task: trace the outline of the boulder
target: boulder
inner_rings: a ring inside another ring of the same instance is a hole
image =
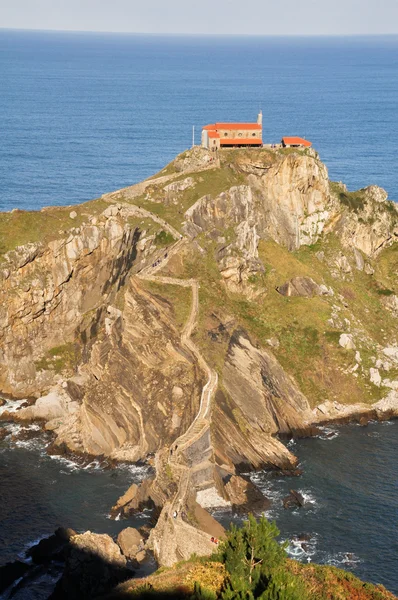
[[[398,348],[397,346],[393,346],[391,347],[387,347],[383,349],[383,354],[388,357],[388,358],[394,362],[398,363]]]
[[[390,311],[393,315],[393,316],[398,317],[398,296],[394,294],[391,294],[393,295],[383,297],[381,300],[385,308]]]
[[[340,335],[339,341],[339,345],[345,349],[352,350],[350,349],[354,350],[356,348],[353,339],[352,335],[344,333]]]
[[[247,513],[248,512],[261,513],[265,510],[269,509],[271,504],[270,500],[264,496],[260,490],[248,479],[242,477],[242,476],[233,475],[229,479],[225,486],[225,490],[235,511]]]
[[[137,556],[143,549],[144,542],[142,537],[140,533],[136,528],[128,527],[120,532],[117,538],[117,542],[123,554],[127,559],[132,561],[137,560]]]
[[[282,285],[277,287],[276,289],[281,295],[285,296],[308,297],[319,296],[323,293],[320,287],[312,278],[308,277],[295,277]]]
[[[356,248],[354,248],[354,256],[356,265],[356,269],[363,272],[365,264],[364,259],[360,251]]]
[[[303,496],[298,492],[295,490],[290,490],[289,495],[284,498],[283,501],[283,505],[285,509],[300,507],[302,507],[305,505],[305,501]]]
[[[96,534],[88,531],[82,534],[73,536],[70,540],[69,549],[63,574],[50,598],[54,600],[87,600],[109,592],[120,582],[132,577],[133,573],[131,569],[126,568],[126,559],[122,554],[119,547],[108,534]]]
[[[35,564],[41,564],[49,562],[55,558],[59,558],[61,554],[63,554],[68,543],[72,536],[76,535],[76,532],[72,529],[67,528],[67,529],[60,527],[55,531],[53,535],[43,539],[39,542],[27,550],[26,555],[27,558],[31,558]]]
[[[35,403],[25,408],[21,408],[15,415],[15,418],[19,420],[33,420],[37,419],[42,420],[49,421],[54,419],[58,419],[64,416],[67,411],[67,408],[69,399],[67,395],[61,390],[54,389],[48,394],[37,399]]]
[[[376,368],[371,367],[370,370],[370,379],[371,383],[372,383],[378,387],[380,387],[382,379],[381,380],[381,376],[379,370]]]
[[[145,479],[140,485],[132,484],[125,494],[119,498],[116,504],[112,507],[111,512],[112,516],[116,516],[119,514],[123,514],[127,516],[138,511],[140,511],[145,507],[152,507],[157,504],[153,499],[150,494],[154,479]]]

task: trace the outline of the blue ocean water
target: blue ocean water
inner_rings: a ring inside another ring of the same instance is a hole
[[[284,38],[192,36],[186,37],[40,32],[0,30],[0,210],[19,208],[39,208],[45,205],[78,203],[141,180],[159,170],[178,153],[191,146],[192,126],[196,127],[198,143],[201,125],[218,120],[254,120],[260,107],[264,114],[264,141],[277,142],[284,135],[302,135],[311,140],[330,170],[331,179],[345,181],[351,190],[373,183],[386,188],[392,198],[398,200],[398,172],[395,165],[398,152],[398,36],[339,38]]]

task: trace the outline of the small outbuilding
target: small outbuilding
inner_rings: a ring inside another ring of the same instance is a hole
[[[311,147],[313,143],[303,138],[294,136],[292,137],[283,137],[281,141],[282,146],[287,148],[292,147]]]

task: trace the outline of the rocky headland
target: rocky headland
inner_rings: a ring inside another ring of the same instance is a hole
[[[113,508],[114,515],[128,515],[149,504],[158,518],[144,547],[152,551],[160,565],[171,565],[193,554],[209,554],[215,549],[211,537],[222,537],[223,530],[207,510],[217,506],[257,507],[260,513],[266,500],[241,473],[262,468],[277,469],[294,474],[298,461],[281,441],[286,438],[314,435],[323,423],[356,421],[364,425],[371,419],[388,419],[398,416],[398,208],[376,185],[350,193],[343,184],[329,181],[327,169],[313,150],[223,150],[217,158],[205,149],[195,148],[182,154],[157,175],[144,182],[79,206],[47,209],[31,213],[16,210],[0,215],[0,394],[29,402],[13,412],[2,408],[2,420],[39,421],[53,434],[55,446],[72,452],[128,461],[150,461],[156,474],[140,486],[132,486]]]

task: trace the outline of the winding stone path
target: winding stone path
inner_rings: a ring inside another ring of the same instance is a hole
[[[181,342],[196,358],[200,367],[207,375],[207,380],[202,389],[199,409],[193,421],[186,431],[175,440],[169,452],[167,463],[178,481],[176,491],[171,500],[165,503],[163,510],[152,536],[153,548],[163,564],[167,564],[169,554],[175,554],[179,559],[189,557],[190,553],[200,551],[201,554],[210,554],[215,548],[208,534],[197,529],[183,520],[182,515],[190,490],[191,476],[191,468],[181,463],[182,454],[206,433],[210,426],[210,415],[212,400],[217,388],[218,380],[217,372],[210,367],[197,346],[191,338],[197,324],[199,311],[199,282],[195,279],[179,279],[171,277],[156,275],[181,248],[188,241],[171,227],[167,229],[179,240],[165,250],[164,254],[153,264],[145,267],[135,275],[140,279],[165,284],[192,288],[192,303],[190,313],[181,334]],[[139,209],[139,214],[148,218],[152,218],[166,229],[166,224],[155,215],[143,209]],[[176,544],[174,549],[169,548],[168,553],[164,550],[163,537],[174,540]],[[181,540],[183,540],[184,553],[178,556],[181,550]],[[155,534],[155,529],[159,529],[159,535]],[[190,550],[188,539],[193,546]]]

